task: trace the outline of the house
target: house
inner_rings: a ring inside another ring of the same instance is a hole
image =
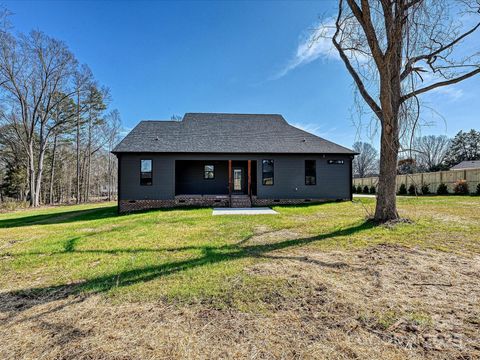
[[[480,169],[480,160],[477,160],[473,161],[463,161],[456,165],[450,168],[450,170],[463,170]]]
[[[351,199],[352,167],[353,151],[288,124],[281,115],[266,114],[187,113],[181,121],[142,121],[112,150],[118,159],[118,202],[120,212],[166,207],[185,206],[246,207],[279,204],[294,204]]]

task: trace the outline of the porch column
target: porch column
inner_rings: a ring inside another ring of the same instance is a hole
[[[228,160],[228,185],[229,195],[231,194],[232,190],[232,160]]]
[[[247,189],[249,197],[251,194],[251,160],[248,160],[247,172],[248,176],[248,187]]]

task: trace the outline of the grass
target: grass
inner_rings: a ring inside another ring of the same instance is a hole
[[[365,209],[373,208],[373,199],[360,199],[361,204],[349,203],[334,203],[295,207],[276,207],[279,216],[211,216],[211,209],[166,210],[119,216],[113,203],[61,207],[22,211],[0,215],[0,283],[10,290],[37,291],[55,291],[55,287],[70,286],[77,292],[98,293],[131,301],[170,299],[191,302],[207,301],[224,302],[225,291],[234,279],[251,284],[245,287],[253,289],[265,282],[271,287],[278,281],[274,279],[261,279],[247,275],[242,270],[255,262],[262,261],[273,251],[308,246],[322,250],[351,249],[379,243],[392,243],[466,253],[478,253],[480,246],[478,235],[480,231],[480,202],[478,198],[460,197],[424,197],[417,199],[400,199],[400,211],[413,219],[415,224],[400,224],[393,227],[374,227],[365,220]],[[272,243],[261,239],[268,239],[268,234],[272,234]]]
[[[393,325],[401,323],[421,325],[422,329],[434,327],[433,314],[426,304],[416,304],[417,298],[393,300],[386,291],[372,303],[369,293],[386,286],[384,278],[392,282],[394,290],[406,276],[419,277],[416,284],[405,284],[416,291],[429,278],[448,270],[443,265],[452,260],[454,265],[467,261],[474,263],[480,253],[480,197],[426,196],[418,198],[398,198],[400,214],[411,219],[414,223],[400,223],[393,226],[374,226],[365,219],[374,209],[374,198],[360,198],[350,202],[302,206],[277,206],[278,215],[248,216],[211,216],[211,209],[181,209],[152,211],[118,216],[115,204],[109,203],[53,207],[0,214],[0,314],[9,319],[22,312],[39,322],[44,307],[63,308],[63,302],[73,298],[85,299],[96,297],[119,310],[134,303],[138,318],[143,318],[150,310],[139,310],[154,303],[183,309],[177,318],[195,323],[204,312],[215,310],[223,318],[233,311],[237,314],[263,314],[269,322],[250,329],[252,334],[270,327],[277,312],[284,311],[293,316],[290,327],[310,325],[312,333],[318,332],[317,318],[304,313],[313,307],[324,321],[336,314],[335,323],[345,323],[346,314],[372,333],[389,330]],[[480,311],[465,313],[465,318],[478,320]],[[183,350],[171,357],[189,357],[184,351],[193,346],[190,342]],[[187,320],[186,314],[196,308],[195,320]],[[64,347],[51,357],[65,357]],[[440,255],[416,255],[417,250]],[[334,346],[329,354],[346,350]],[[51,318],[51,309],[45,312],[45,319]],[[348,339],[349,330],[341,335],[343,340]],[[100,313],[90,309],[89,316]],[[465,294],[471,294],[471,288],[465,288]],[[356,304],[357,296],[365,299]],[[328,312],[323,304],[331,304]],[[73,322],[70,314],[67,322]]]

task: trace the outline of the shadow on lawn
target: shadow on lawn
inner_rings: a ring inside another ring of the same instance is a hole
[[[197,248],[202,250],[203,255],[197,258],[181,261],[177,261],[159,265],[143,267],[121,272],[111,275],[95,277],[81,282],[50,287],[36,288],[0,293],[0,311],[20,312],[34,306],[47,303],[52,301],[64,299],[73,294],[82,294],[86,296],[106,292],[114,288],[126,286],[151,280],[201,266],[250,257],[269,257],[268,252],[306,245],[314,242],[342,236],[348,236],[375,227],[373,223],[366,221],[360,224],[347,228],[311,237],[287,240],[276,243],[252,245],[245,245],[244,239],[237,244],[214,247],[205,246]],[[74,240],[70,247],[65,251],[74,251]],[[321,266],[328,266],[323,263],[317,263]],[[342,266],[337,263],[332,266]]]
[[[17,218],[0,220],[0,228],[10,228],[40,225],[45,225],[67,223],[82,221],[96,220],[120,216],[118,215],[116,206],[106,207],[90,209],[68,211],[64,212],[41,214],[25,216]]]
[[[11,228],[41,225],[68,223],[80,221],[88,221],[109,218],[121,217],[144,214],[154,212],[161,212],[163,213],[177,211],[184,211],[200,209],[207,209],[203,207],[188,206],[182,207],[152,209],[148,209],[127,213],[119,214],[116,205],[113,206],[80,210],[76,210],[61,212],[22,216],[17,218],[0,220],[0,228]],[[165,219],[164,222],[176,223],[185,221],[185,219]]]

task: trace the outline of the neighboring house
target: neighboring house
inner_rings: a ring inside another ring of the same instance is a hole
[[[118,199],[120,212],[154,208],[181,206],[222,206],[243,207],[278,204],[292,204],[351,199],[352,167],[353,151],[288,124],[281,115],[252,114],[186,113],[182,121],[142,121],[112,150],[118,159]]]
[[[476,169],[480,169],[480,160],[476,160],[474,161],[463,161],[460,163],[450,168],[450,170],[465,170]]]

